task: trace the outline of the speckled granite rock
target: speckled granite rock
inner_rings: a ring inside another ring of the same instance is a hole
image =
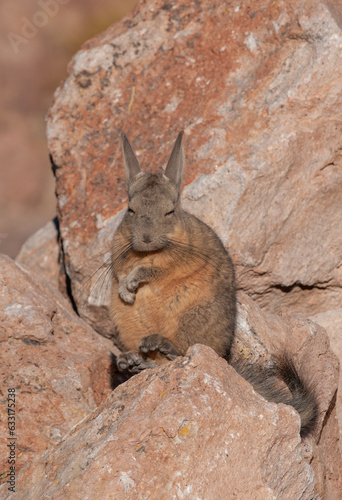
[[[17,263],[25,266],[36,273],[45,277],[48,281],[58,287],[58,284],[60,275],[59,258],[58,232],[55,221],[49,221],[46,225],[35,233],[25,242],[15,260]]]

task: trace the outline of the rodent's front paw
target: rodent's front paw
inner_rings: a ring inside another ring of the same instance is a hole
[[[153,274],[151,268],[143,266],[138,266],[135,268],[127,275],[126,280],[126,286],[129,292],[136,292],[137,289],[139,285],[148,282],[151,278]]]
[[[123,301],[129,304],[133,304],[135,300],[135,293],[133,293],[127,289],[127,283],[126,279],[121,281],[120,281],[119,285],[118,290],[119,295]]]

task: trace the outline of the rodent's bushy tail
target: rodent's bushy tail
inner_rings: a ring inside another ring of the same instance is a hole
[[[269,401],[277,403],[282,403],[290,405],[299,413],[301,420],[301,429],[300,433],[302,437],[309,435],[314,429],[316,425],[318,417],[318,404],[316,395],[311,384],[302,379],[292,361],[287,355],[275,358],[275,367],[270,369],[253,365],[248,365],[242,360],[231,364],[241,376],[251,383],[255,390]],[[287,388],[280,387],[279,379],[285,383]]]

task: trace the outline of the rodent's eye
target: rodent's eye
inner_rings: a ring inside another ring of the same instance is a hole
[[[170,211],[164,215],[167,217],[171,217],[174,213],[174,210],[172,210]]]
[[[135,215],[135,212],[132,208],[128,207],[128,210],[127,210],[129,214],[133,215],[134,213]]]

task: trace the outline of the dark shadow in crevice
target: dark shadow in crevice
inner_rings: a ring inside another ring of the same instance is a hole
[[[79,315],[76,304],[74,300],[72,292],[71,281],[67,273],[65,263],[65,258],[64,253],[63,242],[60,231],[60,226],[58,216],[56,216],[52,221],[55,226],[57,233],[57,241],[59,249],[58,261],[59,267],[59,284],[60,286],[68,297],[70,301],[72,308],[79,317]]]
[[[317,445],[319,445],[322,435],[323,432],[327,425],[332,413],[336,406],[337,396],[337,388],[336,390],[333,397],[332,398],[329,406],[324,418],[322,425],[317,443]]]
[[[293,291],[293,290],[297,288],[301,290],[312,290],[320,287],[316,284],[312,285],[304,285],[299,282],[297,282],[292,285],[287,286],[279,284],[274,286],[270,287],[270,290],[276,289],[281,291],[284,293],[289,293]]]

